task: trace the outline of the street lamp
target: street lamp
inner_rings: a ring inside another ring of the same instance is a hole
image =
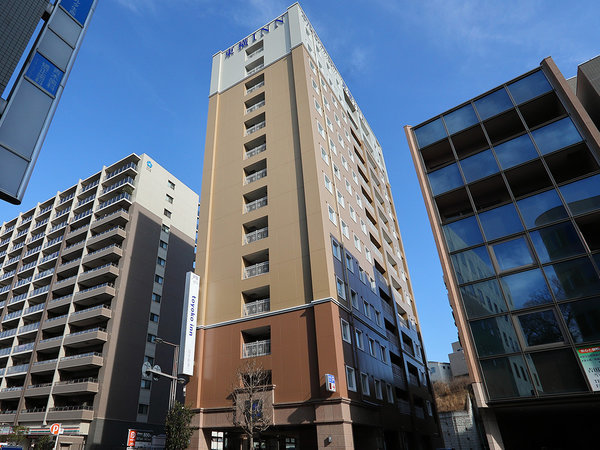
[[[178,361],[179,357],[179,345],[166,341],[162,338],[156,337],[155,339],[155,343],[160,344],[166,344],[174,347],[174,354],[173,363],[172,376],[169,400],[169,412],[173,407],[175,402],[177,382]]]

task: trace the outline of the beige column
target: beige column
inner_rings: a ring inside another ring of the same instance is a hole
[[[354,450],[354,444],[352,432],[352,424],[349,422],[342,422],[340,423],[317,424],[317,435],[318,449],[333,450]]]

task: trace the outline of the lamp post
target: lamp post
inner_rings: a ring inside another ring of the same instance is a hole
[[[166,344],[174,347],[173,367],[172,372],[172,376],[169,400],[169,412],[174,405],[175,401],[176,394],[177,380],[178,363],[179,353],[179,345],[164,340],[164,339],[158,337],[154,340],[158,344]]]

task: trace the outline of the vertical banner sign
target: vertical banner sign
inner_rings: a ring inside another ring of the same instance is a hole
[[[137,433],[136,430],[130,429],[128,431],[127,447],[135,447],[136,441],[136,437]]]
[[[600,346],[581,348],[577,349],[578,355],[593,391],[600,391]]]
[[[185,295],[183,314],[181,340],[180,344],[182,357],[179,362],[178,374],[193,375],[193,371],[195,352],[197,317],[198,299],[200,279],[199,276],[192,272],[188,272],[186,276]]]
[[[336,387],[335,376],[331,374],[327,374],[325,375],[326,379],[326,390],[330,392],[336,392]]]
[[[64,8],[82,27],[84,25],[92,5],[93,0],[61,0],[60,6]]]

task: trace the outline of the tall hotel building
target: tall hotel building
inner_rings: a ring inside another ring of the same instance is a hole
[[[190,448],[241,448],[241,429],[234,427],[231,393],[236,384],[235,369],[254,359],[271,374],[271,385],[261,408],[272,420],[272,426],[259,437],[267,448],[316,449],[430,448],[437,429],[415,305],[381,147],[300,6],[296,3],[278,18],[213,57],[201,202],[196,267],[200,280],[195,376],[187,387],[186,401],[198,411],[195,424],[200,428]]]
[[[128,428],[161,432],[168,405],[170,382],[164,379],[155,382],[142,378],[141,367],[145,360],[159,365],[170,374],[173,363],[173,352],[169,347],[155,343],[155,337],[178,343],[180,333],[186,271],[192,270],[196,229],[198,196],[146,155],[132,154],[3,224],[0,229],[0,423],[25,426],[30,437],[49,433],[50,424],[59,422],[66,431],[60,438],[60,448],[89,449],[125,448]],[[9,427],[0,427],[0,434],[7,434]]]
[[[594,447],[597,439],[591,435],[600,414],[600,180],[600,57],[579,66],[577,79],[565,80],[550,57],[535,69],[406,131],[440,256],[449,297],[471,375],[476,402],[484,419],[490,448],[523,449],[569,449]]]

